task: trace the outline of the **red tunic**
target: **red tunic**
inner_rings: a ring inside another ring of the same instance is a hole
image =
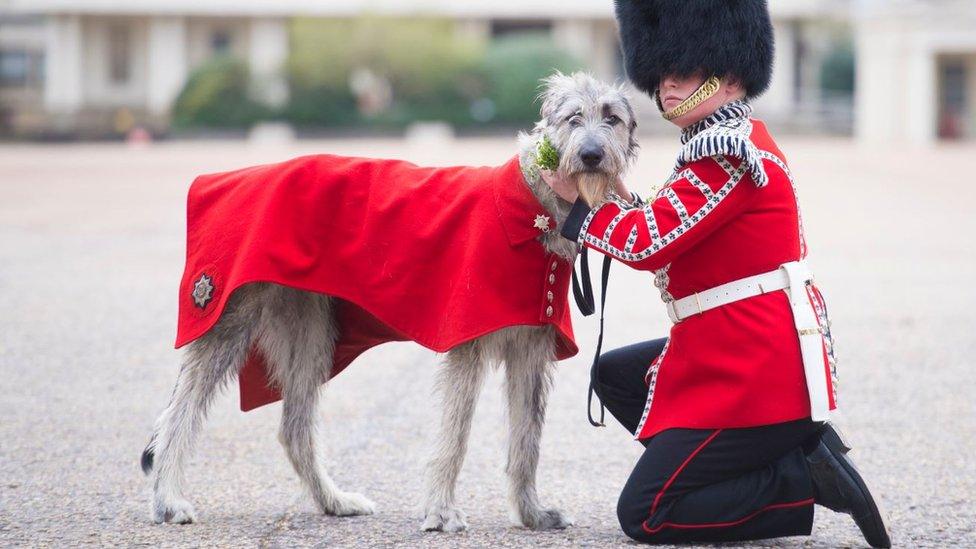
[[[537,237],[556,226],[523,181],[517,157],[498,167],[420,167],[405,161],[315,154],[280,163],[197,177],[188,192],[187,259],[179,295],[178,348],[203,335],[217,322],[232,291],[249,282],[270,282],[341,298],[337,313],[341,328],[332,371],[334,376],[368,348],[388,341],[411,340],[440,353],[497,329],[517,325],[554,325],[556,359],[565,359],[576,353],[567,298],[571,264],[546,250]],[[279,399],[278,391],[269,384],[262,355],[253,349],[240,375],[241,409],[248,410]]]
[[[686,141],[672,177],[651,201],[632,205],[616,199],[590,211],[581,227],[577,241],[642,270],[653,271],[664,300],[678,299],[738,279],[770,271],[806,255],[795,191],[784,157],[760,121],[748,119],[748,105],[740,104],[685,134]],[[759,426],[809,417],[811,408],[793,315],[786,292],[776,291],[711,309],[673,325],[665,352],[651,364],[647,374],[648,400],[636,437],[642,440],[668,428],[729,428]],[[814,286],[809,292],[824,333],[825,364],[834,375],[833,351],[823,299]],[[830,410],[834,408],[833,376],[829,377]]]

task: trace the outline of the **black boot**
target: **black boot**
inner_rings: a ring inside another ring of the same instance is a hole
[[[814,489],[814,498],[816,503],[841,513],[850,514],[870,545],[877,548],[891,548],[891,542],[882,516],[864,481],[851,461],[845,454],[851,449],[845,445],[838,434],[830,424],[826,423],[818,442],[806,456]]]

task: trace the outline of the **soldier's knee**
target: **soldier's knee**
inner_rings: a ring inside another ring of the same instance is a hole
[[[617,517],[621,528],[625,535],[632,539],[639,541],[647,541],[648,535],[644,528],[644,523],[647,518],[647,509],[645,506],[636,504],[637,503],[628,497],[625,491],[618,500],[617,509]]]
[[[617,355],[613,351],[601,354],[597,361],[593,365],[591,371],[591,378],[595,380],[597,385],[606,385],[613,386],[617,384],[617,380],[620,376],[620,372],[622,364]]]

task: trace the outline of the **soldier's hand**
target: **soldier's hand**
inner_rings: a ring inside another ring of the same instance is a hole
[[[633,203],[634,199],[632,194],[627,187],[621,177],[617,176],[614,182],[614,190],[618,195],[622,199],[628,203]]]
[[[563,177],[557,172],[541,169],[540,172],[542,178],[559,197],[570,203],[575,202],[578,197],[578,191],[575,182]]]

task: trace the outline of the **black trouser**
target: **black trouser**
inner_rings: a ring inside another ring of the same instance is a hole
[[[644,441],[645,449],[620,495],[617,510],[620,523],[625,533],[635,540],[652,543],[735,541],[810,534],[813,517],[813,490],[801,444],[818,431],[820,424],[804,419],[790,422],[751,428],[701,429],[668,429]],[[648,392],[644,377],[651,362],[661,351],[667,339],[658,339],[628,346],[603,354],[598,362],[595,390],[608,410],[626,428],[634,434],[643,413]]]

